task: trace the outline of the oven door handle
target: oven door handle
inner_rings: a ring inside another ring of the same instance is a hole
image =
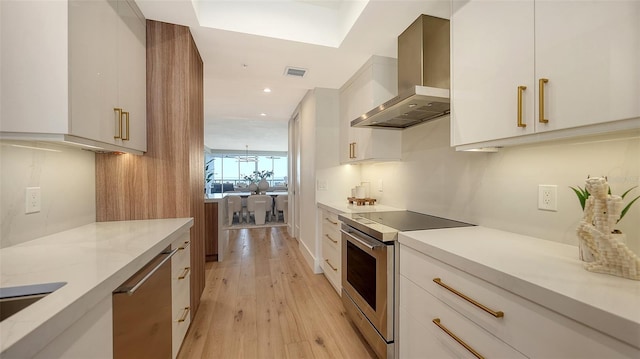
[[[359,238],[348,232],[342,229],[340,231],[344,234],[350,237],[359,243],[368,248],[371,250],[375,250],[377,248],[381,247],[385,247],[385,245],[383,244],[378,243],[372,244],[367,242],[371,241],[364,238]]]

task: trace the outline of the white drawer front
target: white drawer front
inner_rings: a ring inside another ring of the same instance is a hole
[[[323,254],[322,267],[325,275],[330,282],[339,294],[341,293],[341,260],[340,255],[337,250],[327,243],[329,241],[323,241]]]
[[[323,226],[322,237],[322,241],[326,243],[337,250],[341,250],[341,238],[339,230],[337,230],[331,225],[325,223]]]
[[[450,331],[485,358],[526,358],[522,354],[451,308],[405,277],[400,276],[400,307],[406,315],[400,315],[400,332],[399,337],[401,358],[416,358],[439,357],[433,355],[432,349],[437,348],[434,352],[453,353],[452,357],[472,358],[473,354],[450,336],[432,321],[437,318],[440,324]],[[425,335],[418,336],[410,330],[417,330]]]
[[[407,278],[455,310],[529,357],[554,358],[617,358],[624,357],[635,358],[640,357],[640,351],[624,343],[509,292],[403,245],[400,252],[400,273]],[[440,278],[442,282],[495,311],[503,311],[504,317],[496,318],[434,282],[433,278]]]

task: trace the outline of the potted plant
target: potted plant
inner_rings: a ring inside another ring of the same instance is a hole
[[[269,183],[265,180],[273,175],[273,171],[261,170],[263,171],[255,171],[249,176],[245,175],[243,178],[249,182],[249,187],[252,192],[256,192],[258,194],[265,191],[269,188]]]
[[[579,242],[579,247],[580,259],[586,262],[592,262],[595,258],[594,253],[598,253],[596,249],[590,248],[588,243],[582,243],[585,241],[581,240]],[[591,194],[589,192],[586,186],[583,188],[579,186],[573,187],[570,186],[578,198],[580,204],[583,211],[584,212]],[[614,225],[619,223],[632,206],[640,197],[639,195],[627,203],[627,205],[623,207]],[[611,235],[616,237],[621,243],[625,243],[625,236],[621,231],[615,228],[609,227],[611,230]],[[627,195],[638,186],[633,186],[624,192],[620,197],[623,201]],[[612,196],[610,186],[607,191],[609,196]],[[591,225],[595,225],[595,223],[588,223]],[[594,216],[593,222],[595,222],[595,218]]]
[[[577,188],[569,187],[574,191],[578,198],[582,209],[584,212],[586,202],[590,195],[590,194],[586,188],[582,189],[579,185]],[[628,203],[623,209],[619,217],[615,223],[619,223],[634,203],[639,199],[640,199],[640,195],[639,195]],[[620,196],[622,199],[634,189],[639,186],[633,186],[626,191]],[[612,233],[621,233],[619,230],[615,229]],[[609,195],[611,195],[611,190],[609,187]]]

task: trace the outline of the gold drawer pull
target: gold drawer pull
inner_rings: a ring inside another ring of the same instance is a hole
[[[527,126],[524,122],[523,124],[522,115],[522,95],[524,91],[528,87],[524,86],[518,86],[518,91],[517,102],[518,100],[517,107],[517,126],[523,128]]]
[[[116,125],[117,128],[115,132],[114,139],[121,139],[122,137],[122,120],[121,122],[122,116],[122,109],[120,108],[114,108],[115,117]]]
[[[431,321],[447,334],[461,345],[471,353],[477,358],[480,359],[484,359],[484,357],[475,350],[461,339],[444,326],[441,322],[439,318],[436,318]]]
[[[126,137],[122,136],[121,138],[123,141],[127,141],[130,140],[130,133],[129,116],[129,112],[123,111],[122,114],[125,117],[126,121]]]
[[[544,95],[544,89],[545,85],[549,80],[545,78],[541,78],[540,80],[539,78],[539,122],[542,123],[547,123],[550,121],[544,117],[545,112]]]
[[[443,283],[440,278],[434,278],[432,281],[455,294],[465,300],[481,309],[497,318],[500,318],[504,316],[504,313],[501,311],[495,311],[487,307],[471,298],[451,287]]]
[[[325,217],[325,220],[331,223],[332,224],[337,225],[338,223],[339,222],[335,222],[330,219],[331,218]]]
[[[178,280],[181,280],[186,278],[186,277],[190,271],[190,267],[185,267],[183,272],[179,277],[178,275]]]
[[[177,249],[182,250],[183,250],[187,248],[190,244],[190,241],[184,241],[184,244],[180,247]]]
[[[325,262],[330,266],[333,271],[337,271],[338,269],[332,265],[328,259],[325,259]]]
[[[180,323],[185,321],[187,317],[190,310],[190,307],[185,307],[182,316],[176,321]]]
[[[338,242],[338,241],[333,239],[327,234],[324,235],[329,239],[329,240],[335,244],[339,243]]]

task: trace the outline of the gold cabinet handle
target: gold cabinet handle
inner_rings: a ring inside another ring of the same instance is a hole
[[[190,310],[190,307],[186,307],[183,309],[183,313],[182,316],[176,321],[180,323],[185,321],[187,317]]]
[[[178,280],[181,280],[186,278],[186,277],[190,271],[190,267],[185,267],[183,272],[179,277],[178,275]]]
[[[122,109],[120,108],[114,108],[116,127],[116,131],[115,129],[116,134],[114,135],[114,139],[121,139],[122,137],[122,124],[121,120],[122,116]]]
[[[548,123],[549,120],[544,118],[545,111],[544,108],[544,91],[545,85],[549,80],[545,78],[541,78],[540,80],[539,78],[539,122],[542,123]]]
[[[439,285],[455,294],[465,300],[497,318],[505,317],[503,311],[495,311],[478,302],[455,289],[442,282],[440,278],[434,278],[432,281]]]
[[[337,271],[338,269],[332,265],[328,259],[325,259],[325,262],[330,266],[333,271]]]
[[[356,142],[353,142],[353,157],[352,157],[353,159],[357,158],[356,151]]]
[[[436,318],[431,321],[452,338],[466,349],[471,353],[477,358],[480,359],[484,359],[484,357],[470,346],[448,329],[442,324],[439,318]]]
[[[329,239],[329,240],[335,244],[339,243],[338,242],[338,241],[333,239],[327,234],[324,235]]]
[[[126,141],[130,140],[130,135],[129,116],[129,112],[122,111],[122,116],[124,116],[126,125],[125,127],[126,131],[126,137],[123,136],[121,140]]]
[[[325,220],[331,223],[332,224],[337,225],[338,223],[331,220],[330,218],[326,217],[325,216]]]
[[[523,124],[522,115],[522,95],[524,91],[528,87],[524,86],[518,86],[518,96],[517,117],[517,126],[523,128],[527,126],[524,122]]]
[[[177,249],[182,250],[183,250],[187,248],[190,244],[190,241],[184,241],[183,245]]]
[[[353,156],[354,150],[354,143],[349,143],[349,158],[352,159],[354,158],[354,154]]]

